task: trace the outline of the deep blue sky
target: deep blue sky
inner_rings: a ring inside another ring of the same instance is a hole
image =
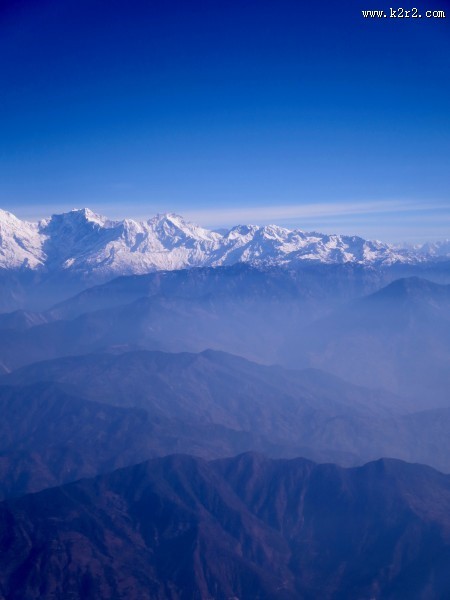
[[[111,216],[151,217],[155,212],[176,211],[205,225],[221,226],[241,222],[273,222],[309,229],[354,233],[390,240],[450,237],[450,1],[440,0],[413,3],[422,13],[428,8],[447,10],[446,20],[363,20],[360,9],[386,8],[390,5],[378,0],[311,1],[259,0],[222,1],[50,0],[0,2],[0,206],[29,219],[83,205]]]

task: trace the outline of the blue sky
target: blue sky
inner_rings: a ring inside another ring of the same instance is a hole
[[[450,1],[418,3],[419,9],[447,9],[447,20],[363,20],[360,10],[390,6],[377,0],[353,0],[317,2],[271,1],[193,1],[5,0],[0,7],[0,206],[28,219],[76,207],[86,206],[112,217],[149,217],[158,212],[177,212],[204,225],[218,227],[244,222],[278,224],[330,232],[355,233],[380,239],[417,241],[450,237]]]

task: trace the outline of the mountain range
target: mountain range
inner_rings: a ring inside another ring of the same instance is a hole
[[[199,228],[174,215],[159,215],[145,222],[111,221],[84,208],[29,224],[0,211],[0,579],[0,600],[89,598],[180,600],[316,600],[446,600],[450,593],[450,394],[450,257],[447,243],[401,248],[359,238],[292,231],[279,227],[240,226],[221,232]]]
[[[450,353],[450,287],[418,276],[397,278],[404,273],[433,273],[448,282],[448,264],[392,266],[382,269],[353,264],[306,264],[300,268],[258,268],[244,264],[124,276],[91,288],[42,311],[18,310],[0,317],[0,493],[0,600],[83,598],[203,600],[207,598],[275,600],[373,600],[446,600],[450,591],[450,483],[450,412],[448,368]]]
[[[119,275],[140,274],[158,270],[169,270],[203,266],[223,266],[243,262],[258,266],[289,265],[301,261],[315,261],[328,264],[351,263],[367,265],[390,265],[396,263],[417,263],[450,255],[448,243],[408,248],[401,248],[376,241],[368,241],[356,236],[329,235],[313,232],[308,233],[276,226],[238,225],[225,232],[212,231],[187,222],[180,216],[173,214],[158,215],[147,221],[140,222],[129,219],[114,222],[87,209],[75,209],[69,212],[54,215],[37,223],[23,222],[10,213],[0,210],[0,269],[18,269],[43,270],[48,273],[60,272],[80,276],[88,280],[102,281]]]

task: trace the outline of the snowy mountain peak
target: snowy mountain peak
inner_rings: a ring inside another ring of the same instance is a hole
[[[10,212],[4,210],[0,208],[0,224],[10,222],[20,222],[18,218]]]
[[[413,247],[413,250],[421,254],[435,257],[444,256],[450,256],[450,239],[446,239],[438,242],[431,242],[416,246]]]
[[[181,239],[206,240],[214,241],[223,237],[219,234],[200,227],[187,221],[181,216],[174,213],[167,213],[163,214],[158,214],[147,222],[153,230],[158,233],[170,238],[177,237]]]
[[[0,268],[12,269],[23,268],[29,268],[33,269],[37,268],[43,264],[45,258],[42,251],[42,241],[39,233],[37,224],[22,221],[11,213],[0,209]]]
[[[83,208],[81,209],[73,209],[68,214],[79,218],[87,222],[95,223],[102,226],[110,222],[108,219],[92,211],[88,208]]]
[[[356,236],[330,235],[293,230],[273,225],[238,225],[223,233],[209,230],[187,221],[181,216],[173,213],[159,214],[145,222],[128,219],[113,221],[95,213],[86,207],[53,216],[38,223],[28,223],[17,218],[12,214],[0,209],[0,269],[43,269],[50,273],[62,271],[80,276],[88,280],[99,281],[126,274],[140,274],[158,270],[166,270],[205,266],[220,266],[244,262],[256,266],[285,265],[307,260],[325,263],[354,263],[366,265],[386,265],[398,262],[419,262],[438,256],[450,256],[449,243],[428,245],[419,248],[403,249],[376,241],[368,241]]]
[[[87,208],[80,209],[73,209],[69,212],[53,215],[49,218],[40,221],[39,226],[42,231],[49,226],[62,227],[70,227],[74,229],[81,227],[86,224],[93,224],[102,227],[108,226],[111,222],[106,218],[93,212]]]
[[[156,226],[163,226],[166,224],[172,224],[178,226],[184,227],[189,225],[183,218],[183,217],[174,213],[159,213],[152,218],[148,222],[153,224]]]

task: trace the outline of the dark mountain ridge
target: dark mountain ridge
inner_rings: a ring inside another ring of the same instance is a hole
[[[253,453],[212,462],[179,455],[155,460],[104,475],[0,504],[0,588],[3,600],[46,598],[187,599],[214,597],[218,599],[237,598],[329,600],[384,599],[443,600],[450,594],[450,478],[426,467],[385,459],[354,469],[342,469],[333,465],[317,465],[303,459],[273,461]]]
[[[177,407],[183,404],[176,395],[163,397],[154,389],[152,397],[159,407],[166,401],[170,404],[165,410],[152,409],[151,397],[143,404],[147,409],[137,407],[130,398],[127,406],[114,406],[112,395],[97,394],[99,401],[86,399],[74,386],[43,382],[22,386],[0,386],[0,409],[2,416],[0,423],[0,499],[36,491],[88,476],[92,476],[154,457],[179,452],[189,453],[208,458],[228,456],[252,449],[266,452],[273,456],[289,456],[304,455],[319,461],[334,460],[353,463],[356,457],[335,447],[317,444],[315,448],[308,448],[300,435],[287,437],[271,435],[271,428],[262,426],[248,427],[238,424],[239,413],[230,416],[230,407],[204,399],[202,406],[195,410],[180,412]],[[202,412],[210,413],[216,417],[205,419]],[[274,410],[274,419],[281,419]],[[195,396],[191,406],[198,402]]]

